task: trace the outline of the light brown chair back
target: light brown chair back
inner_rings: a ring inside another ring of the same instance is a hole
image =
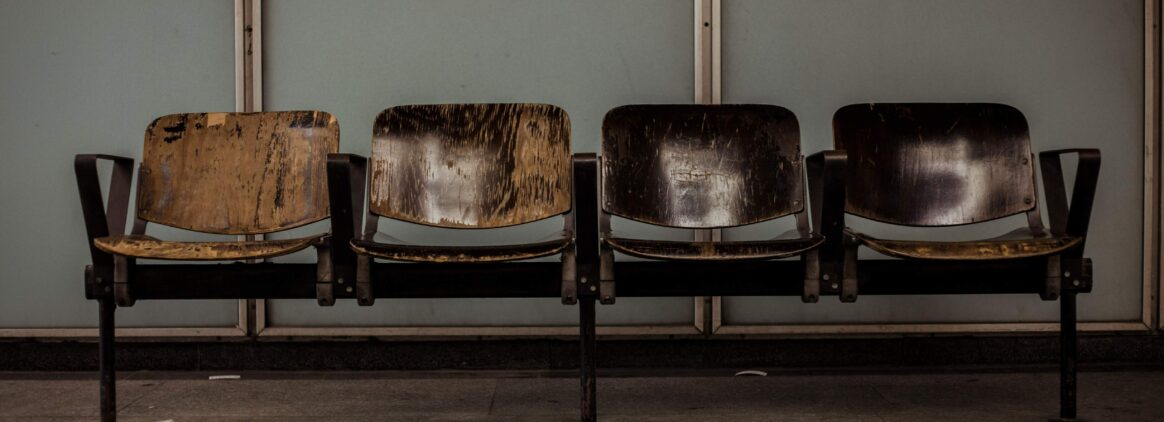
[[[497,228],[530,222],[569,212],[571,205],[570,123],[566,113],[558,107],[542,104],[448,104],[396,106],[385,110],[375,120],[371,164],[370,211],[376,215],[419,224],[450,228]]]
[[[1035,208],[1037,199],[1027,122],[1021,112],[1011,106],[985,103],[851,104],[837,111],[833,120],[835,147],[848,153],[846,212],[887,223],[917,226],[944,226],[974,223],[1026,212]]]
[[[800,212],[804,209],[804,180],[798,122],[793,113],[781,107],[769,105],[631,105],[616,108],[608,112],[603,122],[602,159],[602,204],[605,211],[625,218],[658,225],[686,228],[712,228],[745,225]]]
[[[158,118],[146,129],[144,150],[139,175],[137,214],[143,220],[194,231],[224,234],[256,234],[273,232],[300,226],[326,218],[329,214],[326,175],[327,154],[338,152],[339,130],[335,117],[327,113],[315,111],[290,111],[292,112],[175,114]]]

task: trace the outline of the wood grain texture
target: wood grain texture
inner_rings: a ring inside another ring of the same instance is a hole
[[[658,225],[686,228],[718,228],[745,225],[800,212],[804,207],[804,181],[798,122],[792,113],[781,107],[766,105],[630,105],[616,108],[607,113],[603,123],[602,156],[602,204],[605,211],[625,218]]]
[[[458,263],[480,263],[503,262],[530,259],[560,253],[572,243],[572,233],[563,232],[558,236],[534,242],[512,245],[458,246],[437,246],[408,244],[394,240],[376,241],[355,238],[351,243],[352,249],[360,254],[389,260],[413,262]]]
[[[1041,236],[1031,235],[1019,237],[1015,236],[985,240],[965,241],[948,241],[893,240],[881,239],[859,233],[849,232],[864,245],[885,255],[901,258],[937,260],[989,260],[1026,258],[1059,254],[1079,244],[1082,238],[1066,236]]]
[[[291,239],[251,241],[192,242],[163,241],[146,235],[125,235],[98,238],[93,241],[98,249],[113,254],[146,259],[202,261],[210,261],[256,259],[266,258],[284,255],[299,251],[318,243],[325,236],[321,235]]]
[[[615,250],[629,255],[643,258],[690,261],[733,261],[783,258],[798,255],[817,247],[825,241],[819,234],[803,238],[780,239],[757,241],[728,241],[724,242],[676,241],[637,239],[614,237],[603,238],[603,242]]]
[[[326,154],[338,152],[339,130],[335,117],[327,113],[315,111],[293,111],[289,112],[176,114],[157,118],[146,131],[144,152],[140,170],[137,203],[137,217],[148,221],[194,231],[225,234],[256,234],[274,232],[304,225],[325,218],[329,215],[326,176]]]
[[[449,104],[400,106],[386,109],[376,118],[371,161],[372,173],[370,192],[370,211],[381,216],[421,224],[450,228],[492,228],[516,225],[546,218],[568,212],[571,205],[570,126],[567,114],[556,106],[540,104]]]
[[[980,103],[961,104],[943,103],[855,104],[840,109],[834,116],[834,139],[836,148],[848,152],[846,212],[863,217],[895,224],[919,226],[947,226],[980,222],[1025,212],[1036,207],[1034,172],[1027,123],[1021,112],[1007,105]]]

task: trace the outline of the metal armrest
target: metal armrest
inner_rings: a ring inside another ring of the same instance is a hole
[[[603,301],[612,303],[614,299],[613,280],[602,280],[599,274],[600,267],[599,258],[599,239],[598,156],[593,153],[579,153],[572,156],[573,180],[573,210],[575,229],[575,264],[576,274],[574,278],[577,284],[571,289],[564,286],[562,294],[576,293],[576,298],[601,296]],[[567,302],[573,302],[573,298],[563,298]]]
[[[844,151],[829,150],[816,153],[806,157],[806,165],[808,176],[813,228],[813,233],[822,234],[831,240],[840,238],[844,225],[845,183],[847,159],[847,155]]]
[[[839,290],[831,286],[843,281],[851,285],[848,290],[855,290],[856,274],[847,274],[845,264],[846,253],[844,239],[845,187],[847,160],[847,154],[843,151],[825,150],[806,157],[806,168],[808,176],[813,232],[825,236],[825,243],[815,253],[816,257],[811,257],[819,260],[819,266],[812,268],[813,263],[808,261],[811,270],[818,271],[821,282],[827,291]],[[814,286],[809,286],[815,281],[806,279],[805,301],[816,301],[812,295]]]
[[[1086,237],[1097,185],[1100,165],[1100,153],[1098,149],[1081,148],[1044,151],[1039,154],[1048,213],[1052,233],[1082,237]],[[1065,182],[1062,170],[1061,155],[1073,153],[1078,154],[1078,163],[1069,207],[1066,193]],[[1081,254],[1083,248],[1082,241],[1077,250]]]
[[[351,287],[356,280],[356,255],[350,247],[350,242],[361,229],[360,217],[364,206],[367,158],[354,154],[329,154],[327,165],[331,229],[331,234],[326,246],[321,247],[318,262],[320,268],[317,283],[317,299],[321,305],[334,305],[334,297],[332,282],[339,283],[346,293],[352,292]]]
[[[133,158],[102,154],[80,154],[75,156],[74,165],[87,234],[88,245],[92,261],[92,278],[102,284],[112,282],[114,262],[112,256],[96,248],[94,239],[115,234],[124,234],[128,208],[130,188],[134,162]],[[102,195],[97,166],[98,159],[114,162],[110,185],[110,191],[107,199]],[[96,298],[99,292],[87,288],[87,297]]]

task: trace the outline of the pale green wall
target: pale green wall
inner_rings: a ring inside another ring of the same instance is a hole
[[[76,153],[109,153],[139,158],[145,129],[152,119],[163,114],[200,110],[233,111],[233,6],[229,0],[207,1],[157,0],[121,1],[47,1],[7,1],[0,4],[0,134],[0,240],[0,327],[79,327],[96,325],[96,304],[84,298],[82,272],[89,259],[72,162]],[[237,319],[237,301],[204,301],[200,302],[143,302],[119,315],[119,326],[233,326]],[[150,233],[172,233],[153,229]]]
[[[1142,215],[1142,2],[1137,0],[978,0],[727,0],[723,2],[723,102],[764,102],[787,106],[800,117],[806,152],[828,147],[832,112],[845,104],[870,101],[998,101],[1018,106],[1029,117],[1035,150],[1072,146],[1100,146],[1105,161],[1088,252],[1096,266],[1096,291],[1079,299],[1085,320],[1125,320],[1139,318]],[[335,1],[271,0],[265,2],[265,103],[268,110],[314,108],[335,112],[342,128],[342,151],[368,154],[372,117],[386,106],[411,103],[490,101],[548,102],[563,106],[573,119],[575,152],[597,150],[601,117],[609,107],[636,102],[690,102],[693,96],[692,1],[466,0]],[[0,327],[78,327],[95,325],[95,306],[83,298],[81,269],[88,260],[71,162],[75,153],[104,152],[138,157],[146,123],[166,113],[234,109],[232,1],[75,1],[0,2],[0,173],[0,233],[7,242],[0,250]],[[863,297],[853,306],[830,301],[804,306],[796,299],[724,299],[728,323],[839,322],[1051,321],[1058,307],[1030,296],[1009,297]],[[275,325],[574,324],[576,310],[549,300],[379,301],[376,307],[361,309],[346,301],[332,309],[316,307],[313,301],[271,301],[268,311]],[[210,302],[143,302],[118,314],[120,326],[233,325],[237,313],[234,300]],[[618,306],[599,308],[600,320],[608,324],[689,322],[693,317],[690,299],[620,299]],[[390,223],[404,238],[450,241],[453,233]],[[475,240],[490,241],[542,235],[558,221],[497,236],[473,233]],[[1022,221],[1013,219],[981,229],[947,229],[949,237],[992,235]],[[780,223],[726,234],[728,238],[760,237]],[[624,225],[630,231],[681,237],[678,233]],[[174,237],[184,235],[155,227],[150,232]],[[283,261],[310,261],[312,254],[300,254]]]

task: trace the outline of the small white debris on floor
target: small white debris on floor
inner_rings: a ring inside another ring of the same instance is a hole
[[[768,376],[767,372],[758,370],[744,370],[736,373],[735,372],[735,376]]]

